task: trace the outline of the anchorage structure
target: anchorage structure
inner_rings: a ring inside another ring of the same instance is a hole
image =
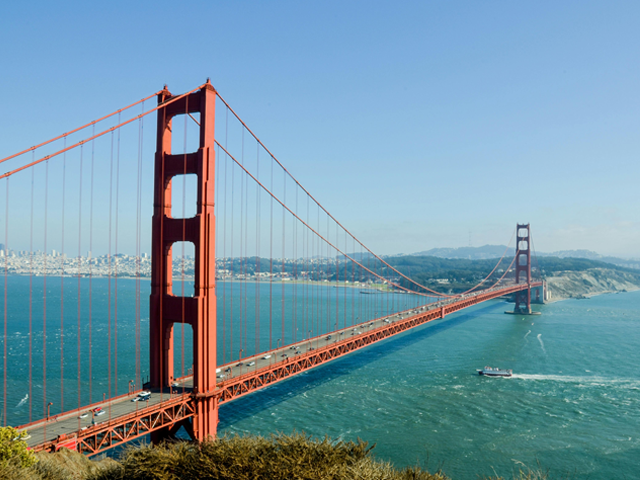
[[[150,387],[163,390],[174,382],[174,323],[190,324],[193,330],[193,393],[195,412],[191,423],[188,418],[171,428],[157,431],[154,440],[171,433],[184,426],[193,439],[202,440],[215,436],[218,419],[218,406],[215,394],[216,382],[216,324],[215,257],[214,178],[215,173],[214,130],[216,92],[208,81],[201,89],[170,104],[158,111],[157,149],[155,159],[154,208],[152,223],[152,287],[150,299]],[[172,247],[175,242],[190,241],[195,247],[194,297],[180,297],[172,294]],[[171,126],[173,116],[200,113],[199,149],[194,153],[171,154]],[[195,217],[183,219],[172,216],[171,187],[173,176],[191,174],[197,175],[197,208]],[[159,106],[171,99],[173,95],[165,88],[158,96]]]

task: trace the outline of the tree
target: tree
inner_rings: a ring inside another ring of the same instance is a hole
[[[37,460],[33,452],[28,449],[27,444],[23,439],[28,434],[25,432],[20,432],[14,428],[10,427],[0,427],[0,467],[6,467],[9,463],[22,468],[30,467],[31,465],[35,464]]]

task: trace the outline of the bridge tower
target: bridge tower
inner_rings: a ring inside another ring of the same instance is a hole
[[[165,390],[174,380],[174,324],[184,322],[193,328],[193,394],[196,414],[192,422],[188,421],[152,436],[152,440],[156,441],[184,426],[194,439],[204,440],[210,437],[215,438],[218,420],[218,405],[214,392],[216,385],[216,324],[215,257],[214,178],[215,173],[214,130],[216,91],[208,81],[201,89],[157,110],[157,145],[155,157],[154,190],[154,207],[152,223],[152,265],[150,307],[150,387]],[[194,296],[177,296],[172,293],[172,245],[181,241],[191,242],[195,248]],[[199,149],[195,153],[171,154],[172,120],[176,115],[200,113]],[[171,189],[173,176],[193,173],[197,178],[197,207],[195,216],[187,219],[177,218],[172,214]],[[160,106],[174,96],[165,88],[157,97]]]
[[[516,238],[517,252],[515,261],[516,265],[515,274],[516,275],[515,282],[517,284],[522,283],[522,280],[526,281],[528,288],[522,291],[516,292],[515,297],[515,302],[514,313],[519,314],[531,314],[531,260],[530,237],[530,224],[517,224]],[[522,274],[524,274],[524,279],[521,279]]]

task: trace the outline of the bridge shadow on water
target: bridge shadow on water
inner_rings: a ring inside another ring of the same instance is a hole
[[[468,321],[503,308],[502,301],[498,304],[493,303],[466,313],[453,314],[450,318],[432,326],[428,324],[409,331],[397,337],[393,337],[313,369],[229,403],[221,405],[219,411],[219,422],[218,429],[225,429],[238,422],[255,415],[268,408],[272,407],[349,373],[376,360],[398,352],[411,345],[449,329],[460,325]]]

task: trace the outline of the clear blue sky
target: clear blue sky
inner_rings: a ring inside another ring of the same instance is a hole
[[[517,222],[531,222],[538,251],[585,248],[604,254],[640,257],[640,28],[640,3],[632,1],[431,1],[405,2],[346,1],[58,2],[3,2],[0,8],[1,86],[0,158],[153,93],[167,83],[174,93],[191,89],[208,78],[275,154],[323,204],[373,250],[381,254],[410,253],[436,247],[454,247],[472,245],[506,244]]]

